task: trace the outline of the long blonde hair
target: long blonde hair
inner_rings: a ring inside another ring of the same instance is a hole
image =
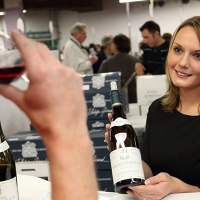
[[[172,112],[180,103],[180,101],[179,88],[174,85],[169,74],[168,67],[168,55],[166,61],[166,66],[165,68],[167,81],[168,85],[168,89],[166,94],[162,100],[162,102],[161,103],[165,112]],[[181,23],[179,27],[177,28],[172,37],[170,42],[169,51],[170,51],[174,42],[176,36],[179,31],[184,27],[188,26],[193,27],[195,31],[199,41],[200,41],[200,16],[195,16],[188,19]]]

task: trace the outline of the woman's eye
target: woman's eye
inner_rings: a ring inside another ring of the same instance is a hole
[[[175,53],[180,53],[181,51],[181,49],[177,47],[174,47],[173,49]]]
[[[195,53],[194,56],[196,59],[200,60],[200,53]]]

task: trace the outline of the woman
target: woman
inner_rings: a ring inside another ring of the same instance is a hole
[[[168,85],[168,90],[165,96],[162,98],[155,100],[149,108],[146,125],[146,131],[143,146],[141,150],[144,171],[146,179],[144,186],[131,186],[129,191],[126,192],[143,200],[158,200],[171,193],[196,192],[200,192],[200,120],[200,15],[189,19],[182,23],[175,32],[172,38],[166,63],[166,73]],[[108,137],[109,125],[107,125],[106,140]],[[111,120],[111,115],[109,117]]]

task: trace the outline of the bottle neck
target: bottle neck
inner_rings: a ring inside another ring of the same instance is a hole
[[[6,139],[2,129],[1,122],[0,123],[0,143],[4,142]]]
[[[121,117],[125,119],[126,119],[126,115],[125,115],[121,99],[121,96],[118,90],[113,90],[115,91],[111,91],[111,98],[112,108],[113,120],[114,120],[119,117]]]

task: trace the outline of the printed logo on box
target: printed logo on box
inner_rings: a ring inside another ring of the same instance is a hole
[[[93,76],[92,79],[92,87],[96,89],[99,89],[105,86],[105,77],[103,76]]]
[[[22,144],[22,155],[24,158],[33,157],[37,157],[38,153],[36,148],[36,144],[32,142],[28,141],[24,144]]]
[[[104,123],[102,122],[97,121],[91,125],[93,126],[91,127],[95,128],[104,127]]]
[[[97,93],[99,94],[96,94],[96,95],[91,98],[93,98],[93,102],[92,103],[93,107],[105,107],[106,105],[105,95],[101,94]]]

